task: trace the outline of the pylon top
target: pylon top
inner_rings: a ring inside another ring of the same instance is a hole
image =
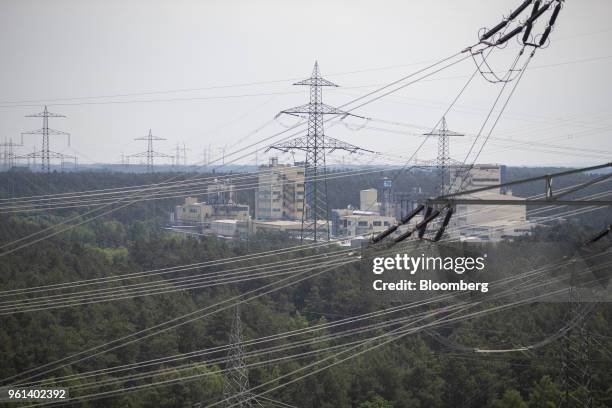
[[[136,138],[133,140],[166,140],[165,138],[157,137],[159,136],[154,136],[151,129],[149,129],[149,132],[147,136]]]
[[[294,83],[294,85],[320,86],[331,86],[338,87],[338,85],[321,77],[319,68],[318,61],[315,62],[312,73],[310,78]]]
[[[439,136],[443,137],[448,136],[464,136],[464,134],[463,134],[449,130],[447,124],[445,117],[443,115],[439,128],[431,132],[425,133],[424,132],[423,136]]]
[[[25,115],[25,117],[66,117],[65,115],[53,113],[48,111],[48,108],[45,104],[43,112],[38,113],[34,114]]]

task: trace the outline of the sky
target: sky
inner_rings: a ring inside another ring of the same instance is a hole
[[[77,155],[81,163],[119,163],[122,156],[147,150],[145,142],[133,140],[151,133],[167,140],[156,142],[155,150],[172,156],[178,144],[186,146],[188,164],[203,163],[205,149],[218,161],[224,149],[227,162],[260,163],[272,154],[265,147],[289,134],[274,136],[299,120],[290,116],[274,117],[279,111],[308,102],[308,89],[291,83],[309,77],[316,60],[324,77],[341,86],[324,89],[324,102],[337,107],[476,43],[480,28],[493,27],[521,1],[443,0],[428,2],[412,0],[343,0],[298,2],[289,0],[172,0],[109,0],[102,2],[75,0],[0,0],[0,140],[21,140],[21,132],[41,128],[40,119],[23,117],[48,105],[50,111],[67,115],[50,121],[50,127],[71,133],[71,146],[63,136],[51,137],[51,150]],[[478,73],[446,117],[450,129],[466,136],[452,138],[450,147],[452,159],[526,166],[586,166],[610,161],[612,151],[610,99],[612,84],[609,74],[612,67],[612,32],[608,20],[612,7],[609,0],[566,0],[547,48],[537,51],[511,97],[504,112],[477,158],[487,129],[468,152],[503,84],[489,82]],[[475,62],[469,58],[437,74],[353,111],[357,116],[327,123],[326,134],[380,154],[348,155],[338,151],[328,156],[328,163],[400,163],[412,155],[423,140],[421,134],[433,128],[475,70]],[[513,39],[505,49],[494,50],[488,60],[494,70],[505,73],[520,47]],[[436,158],[437,141],[429,138],[416,156],[423,161]],[[17,153],[28,153],[41,145],[39,136],[26,135]]]

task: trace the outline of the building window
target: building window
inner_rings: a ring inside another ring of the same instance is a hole
[[[382,226],[382,222],[380,221],[373,221],[373,226],[378,227]]]
[[[358,226],[362,227],[366,227],[368,226],[368,222],[366,221],[358,221]]]

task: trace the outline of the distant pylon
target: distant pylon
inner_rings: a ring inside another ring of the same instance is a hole
[[[307,114],[308,122],[307,134],[290,140],[286,142],[270,146],[269,149],[276,149],[284,152],[303,151],[306,155],[304,164],[305,172],[305,196],[303,201],[301,239],[330,240],[329,215],[329,209],[327,199],[326,152],[330,153],[336,150],[343,150],[352,153],[360,151],[369,151],[324,135],[324,115],[330,114],[346,116],[350,114],[337,108],[324,104],[322,100],[322,87],[327,86],[339,86],[321,77],[318,64],[315,62],[311,77],[293,85],[304,85],[310,87],[310,103],[282,111],[278,114],[287,114],[300,117]],[[322,219],[324,226],[318,225]]]
[[[183,141],[182,148],[182,152],[183,166],[187,166],[187,151],[192,149],[186,148],[186,146],[184,142]]]
[[[8,142],[0,144],[0,146],[4,147],[3,158],[3,163],[6,170],[9,170],[15,166],[15,158],[17,157],[14,150],[14,147],[23,146],[22,144],[18,144],[13,142],[12,138],[9,138]]]
[[[70,134],[65,132],[60,131],[49,128],[48,123],[48,118],[53,117],[58,118],[66,116],[49,112],[46,105],[43,112],[27,115],[26,117],[43,117],[43,127],[36,130],[22,133],[22,135],[42,135],[42,146],[41,150],[22,156],[18,156],[15,158],[30,158],[34,159],[40,156],[42,166],[41,168],[43,172],[50,173],[50,158],[57,158],[63,160],[67,158],[76,160],[75,156],[64,155],[64,154],[51,151],[50,148],[49,135],[63,135],[68,137],[68,146],[70,146]]]
[[[226,368],[224,385],[223,390],[223,398],[226,402],[226,407],[247,408],[253,407],[254,403],[250,390],[248,374],[248,370],[246,366],[243,331],[239,304],[234,307],[234,314],[230,333],[228,359]]]
[[[177,142],[176,148],[176,152],[174,158],[174,166],[178,167],[180,164],[180,156],[181,158],[180,150],[180,146]]]
[[[153,141],[167,140],[161,137],[153,136],[151,128],[148,135],[144,137],[135,138],[134,140],[147,140],[147,151],[134,154],[128,156],[128,158],[133,157],[146,157],[147,165],[147,172],[149,173],[153,172],[154,166],[154,157],[173,158],[173,156],[165,154],[166,153],[156,152],[153,148]]]
[[[464,134],[457,133],[449,130],[447,124],[445,117],[443,115],[439,128],[432,132],[426,133],[423,136],[433,136],[438,138],[438,148],[436,162],[436,166],[438,173],[439,180],[438,185],[438,191],[440,194],[444,194],[444,189],[449,180],[449,168],[451,160],[450,156],[449,137],[454,136],[464,136]]]

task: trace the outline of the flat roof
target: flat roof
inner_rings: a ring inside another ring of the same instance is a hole
[[[212,220],[211,223],[218,223],[231,224],[235,224],[240,220],[230,219],[220,219],[216,220]]]
[[[301,221],[285,220],[254,220],[253,222],[258,224],[269,225],[286,226],[297,225],[301,225]]]

